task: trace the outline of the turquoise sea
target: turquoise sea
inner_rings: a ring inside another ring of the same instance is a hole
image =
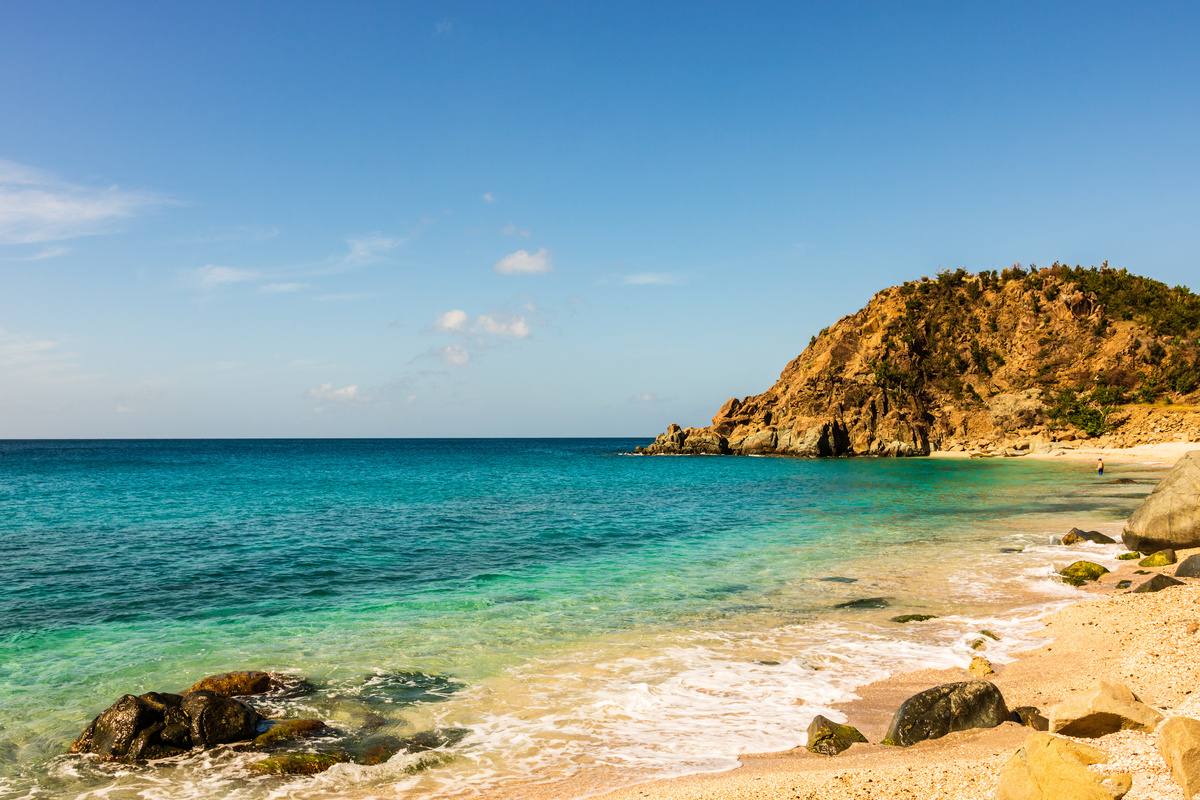
[[[1100,479],[1089,466],[1022,459],[940,460],[639,457],[622,455],[646,439],[481,440],[0,441],[0,798],[519,797],[550,784],[564,798],[658,776],[734,767],[737,755],[802,745],[808,721],[870,680],[917,666],[966,665],[981,627],[1001,634],[986,654],[998,664],[1029,642],[1037,614],[1079,595],[1051,578],[1055,562],[1074,560],[1049,541],[1075,524],[1115,533],[1159,473],[1117,466]],[[400,754],[377,766],[342,764],[319,776],[285,778],[254,775],[247,766],[262,755],[230,747],[148,765],[107,765],[63,753],[88,720],[125,693],[180,690],[204,675],[235,669],[264,669],[308,678],[312,692],[268,701],[269,712],[322,717],[336,732],[312,748],[345,747],[366,729],[402,736],[434,728],[462,728],[466,738],[436,754]],[[938,620],[898,626],[889,617],[910,612],[936,613]],[[1085,545],[1093,560],[1114,559],[1120,546]],[[887,607],[837,609],[837,603],[883,597]]]

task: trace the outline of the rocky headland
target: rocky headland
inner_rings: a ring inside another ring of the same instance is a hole
[[[864,308],[819,332],[765,393],[727,400],[706,428],[671,427],[638,453],[827,456],[861,455],[916,456],[939,450],[1014,455],[1078,443],[1123,448],[1152,443],[1200,440],[1200,295],[1110,267],[1069,267],[1056,263],[1053,267],[980,272],[950,271],[879,291]]]

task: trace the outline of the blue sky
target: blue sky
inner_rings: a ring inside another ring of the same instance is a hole
[[[726,398],[763,391],[818,330],[862,306],[877,289],[947,268],[1107,261],[1170,283],[1200,288],[1200,11],[1194,4],[770,3],[90,3],[9,1],[0,6],[0,437],[417,436],[652,436],[671,422],[704,425]]]

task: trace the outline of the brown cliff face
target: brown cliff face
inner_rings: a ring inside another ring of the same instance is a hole
[[[1119,270],[1056,266],[1027,272],[1020,268],[974,275],[960,270],[882,290],[862,309],[821,332],[765,393],[725,402],[708,427],[682,429],[675,424],[641,452],[652,454],[772,454],[806,456],[869,455],[926,455],[933,449],[1026,448],[1053,441],[1098,437],[1117,447],[1200,435],[1200,414],[1179,405],[1200,401],[1200,296]],[[1167,409],[1149,406],[1165,400],[1176,405]]]

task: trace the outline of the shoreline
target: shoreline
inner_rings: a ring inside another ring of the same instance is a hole
[[[1146,702],[1166,713],[1200,716],[1200,579],[1183,579],[1187,585],[1159,593],[1133,594],[1116,588],[1118,581],[1132,579],[1134,586],[1158,573],[1173,575],[1175,566],[1148,569],[1139,576],[1137,561],[1129,561],[1084,588],[1088,595],[1042,617],[1042,629],[1033,635],[1048,642],[1016,653],[1014,662],[992,665],[996,672],[986,677],[1002,690],[1009,709],[1031,704],[1043,711],[1101,679],[1125,684]],[[974,800],[993,797],[1001,768],[1034,730],[1009,721],[996,728],[968,730],[903,748],[861,743],[834,757],[811,754],[802,745],[787,751],[741,755],[736,769],[648,781],[605,793],[582,795],[610,800],[712,800],[734,798],[823,800],[827,798]],[[880,741],[896,708],[911,695],[939,684],[973,679],[966,669],[904,671],[856,689],[856,698],[833,706],[872,743]],[[1152,734],[1123,731],[1093,740],[1080,740],[1109,754],[1111,766],[1133,773],[1134,785],[1125,800],[1185,800],[1155,748]],[[1169,466],[1200,443],[1176,442],[1117,448],[1079,446],[1020,456],[1039,460],[1092,461],[1101,457],[1108,463]],[[967,458],[967,452],[934,452],[931,457]],[[1200,550],[1178,550],[1179,562]],[[1064,561],[1071,560],[1071,548],[1064,546]]]

